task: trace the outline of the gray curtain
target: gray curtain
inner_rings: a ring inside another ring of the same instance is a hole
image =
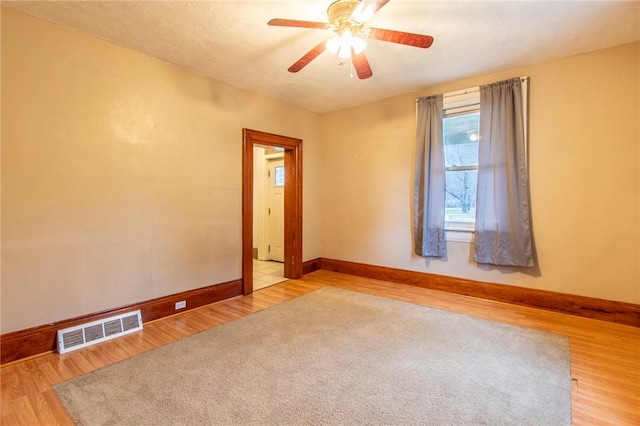
[[[516,78],[480,87],[480,106],[479,145],[474,260],[479,263],[529,267],[533,266],[532,244],[530,220],[528,171],[527,167],[521,78]]]
[[[437,95],[419,99],[417,106],[417,128],[416,161],[414,188],[414,239],[415,253],[420,256],[427,257],[446,257],[446,246],[444,225],[445,199],[445,178],[442,122],[443,124],[443,95]]]

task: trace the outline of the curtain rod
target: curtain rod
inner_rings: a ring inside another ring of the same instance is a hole
[[[443,97],[446,98],[457,96],[461,96],[465,95],[479,92],[479,86],[477,87],[471,88],[453,92],[450,92],[443,94]]]
[[[474,93],[478,93],[480,89],[480,86],[476,86],[471,88],[463,89],[456,91],[454,91],[443,94],[443,98],[448,98],[456,96],[461,96]],[[522,76],[521,78],[520,76],[521,82],[525,82],[527,81],[529,77],[527,76]],[[427,96],[422,96],[417,99],[417,101],[424,98],[429,97]]]

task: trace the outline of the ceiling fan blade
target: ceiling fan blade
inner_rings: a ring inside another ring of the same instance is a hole
[[[350,17],[351,20],[358,23],[363,23],[367,21],[380,9],[391,0],[362,0],[356,8],[352,13]]]
[[[372,76],[373,74],[368,61],[364,53],[356,54],[352,47],[351,51],[352,55],[352,62],[357,73],[360,79],[366,79]]]
[[[275,26],[296,27],[301,28],[324,29],[330,28],[328,23],[298,20],[284,19],[275,18],[268,21],[268,25]]]
[[[368,38],[389,42],[423,48],[429,48],[433,42],[433,37],[426,35],[383,29],[375,28],[370,28],[366,30]]]
[[[321,43],[316,46],[299,59],[298,61],[288,68],[288,72],[295,73],[299,71],[307,65],[314,59],[326,50],[326,41],[322,41]]]

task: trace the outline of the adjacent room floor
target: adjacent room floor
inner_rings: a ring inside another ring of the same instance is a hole
[[[284,264],[280,262],[270,261],[262,261],[254,259],[253,262],[253,289],[257,290],[282,282],[288,280],[284,276]]]

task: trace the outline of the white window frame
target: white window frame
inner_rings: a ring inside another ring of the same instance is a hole
[[[480,106],[479,91],[479,87],[474,87],[462,90],[443,94],[443,119],[455,116],[479,112]],[[475,229],[456,228],[452,226],[448,226],[445,221],[445,237],[447,241],[464,242],[473,242]],[[453,166],[445,167],[445,171],[453,171],[478,170],[477,164],[466,166]]]
[[[479,111],[480,93],[479,86],[452,92],[445,93],[443,96],[443,118],[458,114],[462,114]],[[522,104],[524,119],[524,127],[525,149],[528,153],[528,127],[529,113],[528,109],[529,103],[529,76],[522,76]],[[445,238],[447,241],[464,242],[474,242],[475,230],[463,229],[447,228],[445,223]],[[447,168],[444,170],[463,170],[458,168]],[[528,155],[525,156],[527,166],[528,168]]]

